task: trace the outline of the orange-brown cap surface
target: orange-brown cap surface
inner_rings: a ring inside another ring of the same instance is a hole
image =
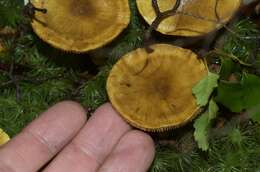
[[[240,0],[181,0],[180,5],[177,10],[178,14],[169,17],[162,21],[157,29],[161,33],[169,35],[188,36],[197,36],[205,34],[219,28],[230,19],[240,6]],[[152,0],[137,0],[137,3],[139,11],[146,21],[150,24],[153,22],[156,16],[155,12],[152,6]],[[177,0],[157,0],[159,7],[162,12],[172,9]]]
[[[157,44],[150,47],[155,51],[149,54],[145,49],[140,48],[125,55],[116,63],[111,71],[107,81],[107,90],[110,101],[114,107],[129,123],[138,128],[148,131],[162,131],[183,125],[192,119],[198,114],[200,110],[192,93],[193,86],[207,74],[207,69],[203,62],[199,60],[196,54],[189,50],[165,44]]]
[[[85,52],[102,46],[108,43],[118,36],[124,28],[126,28],[130,20],[130,12],[128,0],[53,0],[32,0],[32,3],[38,8],[47,9],[47,13],[36,12],[35,19],[32,23],[32,26],[37,35],[42,39],[55,47],[66,51],[81,52]]]

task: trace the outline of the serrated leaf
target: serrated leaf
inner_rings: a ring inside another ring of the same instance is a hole
[[[217,94],[216,100],[223,105],[228,108],[233,112],[240,112],[244,110],[248,110],[256,106],[260,105],[260,77],[250,74],[244,74],[240,83],[223,83],[219,84]]]
[[[218,85],[218,83],[219,75],[209,72],[208,75],[197,84],[194,86],[192,90],[197,100],[197,104],[200,106],[205,106],[208,102],[209,98],[213,91]]]
[[[208,121],[208,112],[203,113],[195,122],[194,125],[195,130],[194,133],[194,137],[198,144],[198,147],[205,151],[207,150],[209,146],[207,138]]]
[[[216,103],[212,98],[209,103],[208,112],[209,116],[208,119],[209,124],[211,121],[211,120],[215,119],[217,117],[217,113],[219,109]]]
[[[210,128],[211,122],[212,120],[216,118],[218,110],[219,109],[217,105],[213,99],[211,99],[208,108],[208,110],[204,113],[197,119],[195,121],[194,126],[195,130],[194,133],[194,137],[198,144],[198,147],[202,149],[203,151],[207,151],[209,147],[208,138],[208,129]]]

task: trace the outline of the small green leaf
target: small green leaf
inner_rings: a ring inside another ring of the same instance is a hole
[[[197,100],[197,104],[200,106],[205,106],[208,102],[208,100],[214,89],[215,88],[219,85],[218,84],[219,75],[209,72],[207,76],[197,84],[194,87],[192,91],[195,96]]]
[[[209,147],[208,138],[208,130],[211,124],[211,121],[216,118],[218,110],[219,109],[217,105],[213,99],[211,99],[209,105],[208,110],[204,113],[195,121],[194,126],[195,129],[194,134],[195,140],[197,141],[198,145],[198,147],[202,149],[203,151],[207,151]]]
[[[208,121],[209,122],[217,117],[217,113],[219,109],[216,103],[212,98],[209,103],[208,114],[209,114]]]
[[[207,150],[209,146],[207,138],[208,121],[208,112],[203,113],[195,122],[194,125],[195,130],[194,133],[194,137],[198,144],[198,147],[205,151]]]

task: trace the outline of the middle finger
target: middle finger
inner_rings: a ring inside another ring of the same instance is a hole
[[[106,157],[110,154],[120,139],[125,133],[131,129],[131,128],[115,111],[110,104],[107,103],[99,108],[93,115],[90,119],[85,126],[75,138],[52,162],[43,172],[49,172],[53,171],[58,172],[95,172],[100,166],[104,161]]]

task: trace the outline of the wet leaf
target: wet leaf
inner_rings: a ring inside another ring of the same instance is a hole
[[[213,99],[211,99],[209,105],[208,110],[204,113],[195,121],[194,126],[195,130],[194,135],[196,142],[197,140],[198,146],[198,147],[202,149],[204,151],[208,150],[209,146],[208,139],[208,129],[210,128],[211,122],[212,120],[216,118],[218,110],[218,106],[217,105]]]
[[[218,83],[219,75],[209,72],[207,76],[202,80],[194,87],[193,88],[193,93],[195,96],[197,100],[197,104],[201,106],[205,106],[208,102],[208,100],[213,91],[218,85]]]

